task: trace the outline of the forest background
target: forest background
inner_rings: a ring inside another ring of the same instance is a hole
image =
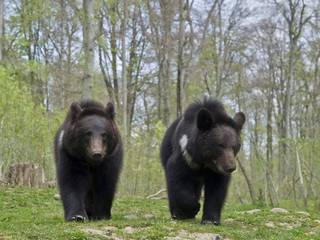
[[[248,118],[242,135],[243,147],[238,158],[238,171],[234,174],[229,196],[230,201],[245,203],[250,202],[276,206],[282,200],[294,200],[295,205],[306,206],[311,202],[320,209],[320,1],[286,0],[263,1],[245,0],[120,0],[0,0],[0,160],[2,177],[12,163],[33,162],[43,167],[48,181],[55,178],[53,155],[53,138],[71,103],[86,98],[92,98],[105,104],[110,100],[116,105],[117,119],[125,144],[125,161],[119,188],[119,195],[148,195],[166,187],[159,157],[159,146],[166,128],[176,117],[181,115],[188,104],[205,95],[210,95],[222,101],[231,115],[242,110]]]

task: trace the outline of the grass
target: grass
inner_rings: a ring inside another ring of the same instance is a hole
[[[246,205],[232,205],[226,204],[223,214],[223,221],[221,226],[206,226],[200,225],[200,213],[195,220],[183,221],[171,221],[169,214],[166,200],[148,200],[137,197],[121,197],[116,199],[114,203],[112,220],[80,223],[66,223],[63,219],[62,207],[61,203],[53,198],[57,190],[51,189],[9,188],[3,186],[0,190],[0,240],[15,239],[77,239],[81,240],[90,239],[164,239],[169,236],[173,239],[195,239],[193,233],[217,233],[224,239],[269,239],[281,240],[290,239],[320,239],[320,219],[320,213],[309,211],[310,217],[290,209],[288,214],[270,212],[270,208],[260,208],[261,212],[250,214],[244,212],[257,207]]]

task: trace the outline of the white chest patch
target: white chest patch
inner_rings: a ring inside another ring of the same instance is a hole
[[[64,134],[64,130],[62,130],[59,135],[58,140],[58,146],[62,146],[62,143]]]
[[[185,134],[180,138],[179,143],[181,150],[183,156],[189,166],[193,169],[197,169],[199,167],[198,164],[193,161],[191,155],[188,153],[187,148],[188,140],[188,136]]]
[[[188,139],[187,135],[184,134],[180,139],[179,142],[179,146],[180,144],[181,150],[182,152],[186,151],[186,148],[188,143]]]

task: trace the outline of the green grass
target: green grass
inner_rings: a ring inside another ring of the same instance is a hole
[[[221,226],[206,226],[200,225],[200,213],[195,220],[185,221],[171,221],[169,214],[166,200],[148,200],[137,197],[121,197],[116,199],[114,203],[112,220],[80,223],[66,223],[63,219],[62,207],[61,203],[53,198],[56,190],[50,189],[7,188],[1,187],[0,192],[0,240],[7,239],[119,239],[163,239],[168,236],[174,237],[180,235],[182,231],[189,233],[218,233],[225,239],[269,239],[281,240],[290,239],[320,239],[320,223],[314,220],[320,220],[320,213],[310,212],[310,216],[305,216],[289,208],[289,214],[271,213],[269,208],[261,208],[261,212],[251,215],[244,212],[256,207],[248,205],[232,205],[226,204],[223,214],[223,221]],[[125,228],[131,227],[132,233],[128,233]],[[116,227],[107,231],[105,227]],[[271,223],[272,227],[267,227],[266,223]],[[181,237],[175,239],[188,239]]]

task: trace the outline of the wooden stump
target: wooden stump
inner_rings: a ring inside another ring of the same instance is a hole
[[[5,175],[5,180],[8,184],[18,186],[39,187],[44,186],[45,182],[45,176],[43,168],[31,163],[17,163],[19,164],[15,164],[11,165]]]

